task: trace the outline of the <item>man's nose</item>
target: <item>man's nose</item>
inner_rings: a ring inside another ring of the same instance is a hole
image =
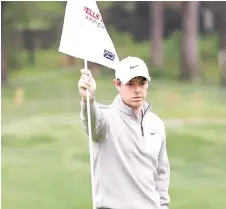
[[[136,92],[140,92],[141,88],[139,85],[134,85],[134,91]]]

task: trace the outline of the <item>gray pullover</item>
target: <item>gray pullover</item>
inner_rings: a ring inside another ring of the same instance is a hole
[[[164,123],[157,115],[150,111],[150,106],[146,103],[144,106],[144,113],[141,119],[128,106],[124,104],[120,96],[118,94],[111,105],[106,105],[98,104],[94,99],[90,101],[91,121],[94,158],[95,203],[97,208],[103,207],[117,209],[164,209],[169,207],[170,199],[169,192],[170,167],[166,148],[166,140]],[[81,100],[81,119],[86,133],[88,134],[88,128],[87,105],[85,100]]]

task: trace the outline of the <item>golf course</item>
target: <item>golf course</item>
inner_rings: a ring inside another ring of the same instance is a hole
[[[89,156],[88,138],[84,132],[79,118],[80,106],[80,98],[77,85],[80,74],[78,67],[73,69],[45,70],[30,71],[26,70],[12,73],[10,84],[2,88],[2,209],[85,209],[92,208]],[[171,203],[171,209],[226,209],[226,162],[226,91],[214,86],[194,85],[161,79],[152,78],[149,92],[148,101],[152,106],[152,111],[159,115],[164,121],[166,125],[167,141],[167,146],[171,167],[171,183],[170,187]],[[110,104],[117,93],[112,84],[113,73],[106,75],[102,73],[96,78],[97,86],[96,99],[101,103]]]

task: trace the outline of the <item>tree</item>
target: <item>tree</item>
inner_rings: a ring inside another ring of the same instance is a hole
[[[164,55],[163,48],[163,40],[164,16],[164,5],[162,1],[153,1],[149,3],[150,7],[150,23],[151,25],[150,30],[150,34],[152,42],[152,63],[154,67],[159,68],[160,68],[163,63],[163,53]]]
[[[220,83],[222,87],[226,87],[226,17],[225,10],[226,2],[218,2],[215,4],[211,4],[212,8],[216,15],[217,23],[217,28],[219,35],[219,65],[221,69],[220,78]]]
[[[2,25],[4,29],[4,43],[6,50],[5,55],[6,63],[8,67],[12,67],[12,64],[18,68],[19,60],[18,62],[20,53],[16,50],[20,50],[21,42],[25,41],[26,50],[27,48],[29,54],[28,61],[33,64],[35,60],[35,50],[36,46],[33,34],[33,30],[48,29],[55,27],[59,23],[59,19],[62,19],[64,12],[65,2],[34,2],[7,2],[2,10]],[[17,37],[18,34],[21,35],[20,31],[23,31],[23,37]],[[16,47],[15,43],[20,46]]]
[[[219,43],[220,47],[219,52],[219,63],[222,70],[221,71],[220,77],[221,85],[224,87],[226,87],[226,16],[225,12],[222,12],[220,16],[220,24],[219,39]]]
[[[8,79],[7,78],[7,70],[5,60],[5,58],[2,50],[1,57],[1,79],[2,85],[7,83]]]
[[[182,33],[181,54],[181,67],[180,78],[184,80],[196,80],[199,76],[200,75],[198,47],[198,31],[199,15],[198,10],[199,12],[199,2],[197,1],[182,1],[181,3],[182,27]]]
[[[2,32],[1,41],[2,45],[1,52],[1,82],[2,84],[6,84],[7,82],[7,71],[5,59],[4,53],[5,54],[4,46],[6,46],[2,43],[4,43],[4,28],[2,25]],[[3,2],[2,0],[1,5],[2,11],[1,15],[1,19],[3,20],[4,14],[4,8],[7,2]]]
[[[221,69],[220,78],[220,82],[222,87],[226,87],[226,15],[225,10],[226,6],[226,2],[205,2],[206,6],[213,11],[215,18],[215,22],[217,31],[219,35],[219,51],[218,56],[219,66]]]

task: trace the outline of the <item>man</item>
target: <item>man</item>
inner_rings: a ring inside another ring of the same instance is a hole
[[[148,69],[146,65],[141,59],[134,57],[127,57],[120,62],[116,69],[113,83],[119,93],[115,98],[112,104],[108,105],[102,105],[97,103],[95,97],[96,83],[89,70],[81,70],[82,75],[78,83],[79,91],[82,97],[81,104],[81,117],[86,133],[88,133],[88,127],[86,95],[86,89],[90,90],[90,104],[94,158],[95,199],[96,208],[125,209],[165,209],[169,208],[170,199],[168,189],[169,191],[170,167],[166,147],[166,140],[164,123],[157,115],[150,111],[150,106],[146,101],[147,93],[150,81]]]

